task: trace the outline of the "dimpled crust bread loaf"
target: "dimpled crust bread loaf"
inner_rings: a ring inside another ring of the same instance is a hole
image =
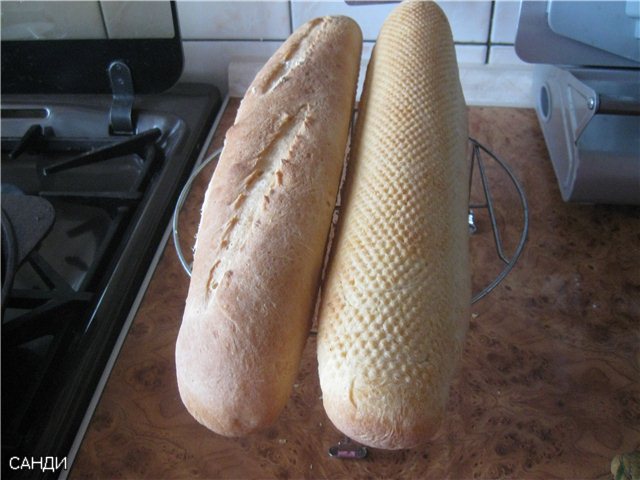
[[[368,446],[389,449],[411,448],[427,441],[438,428],[445,409],[449,387],[460,359],[470,311],[470,281],[467,213],[469,171],[466,156],[467,129],[466,110],[459,79],[451,31],[445,16],[436,4],[418,1],[400,4],[383,24],[369,65],[355,131],[339,221],[320,305],[318,347],[319,373],[325,411],[336,427],[349,437]]]
[[[313,20],[299,28],[277,51],[253,81],[228,132],[220,159],[206,193],[197,238],[192,276],[185,311],[176,346],[177,378],[181,399],[195,419],[217,433],[228,436],[244,435],[272,424],[286,404],[296,376],[315,305],[326,244],[343,166],[359,68],[362,39],[358,24],[345,17],[326,17]]]

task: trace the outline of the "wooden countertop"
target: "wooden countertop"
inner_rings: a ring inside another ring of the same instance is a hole
[[[422,448],[396,452],[372,450],[364,461],[337,460],[327,456],[327,449],[343,438],[324,414],[317,374],[314,336],[309,337],[295,391],[277,423],[267,431],[244,438],[228,439],[215,435],[195,422],[180,402],[175,376],[174,349],[189,282],[177,259],[172,242],[168,244],[124,344],[71,471],[71,478],[428,478],[611,478],[610,463],[614,455],[640,448],[640,208],[563,204],[542,135],[532,109],[470,108],[470,134],[509,163],[527,193],[530,210],[530,230],[525,250],[512,273],[489,295],[474,305],[461,371],[452,387],[446,420],[435,437]],[[515,192],[497,168],[486,168],[494,180],[499,222],[510,225],[503,230],[507,251],[511,252],[521,224]],[[477,211],[479,231],[472,240],[476,291],[500,270],[492,247],[480,248],[480,244],[491,236],[484,211]],[[181,216],[181,238],[192,239],[199,219],[200,205],[211,168],[197,179]],[[231,99],[210,148],[221,147],[226,129],[232,125],[239,101]]]

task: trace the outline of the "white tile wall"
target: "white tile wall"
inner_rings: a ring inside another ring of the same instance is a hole
[[[362,56],[362,60],[363,62],[368,63],[369,60],[371,56],[375,43],[374,41],[365,41],[364,43],[363,41]]]
[[[503,43],[514,43],[516,35],[518,19],[519,17],[520,1],[506,0],[497,0],[495,3],[491,39],[492,42]]]
[[[147,1],[143,2],[115,1],[100,1],[105,25],[109,38],[172,38],[174,34],[174,28],[170,3],[165,1]]]
[[[252,39],[256,40],[271,39],[284,40],[291,34],[290,25],[289,4],[285,1],[186,1],[182,0],[177,3],[182,38],[187,40],[196,39]]]
[[[362,31],[364,40],[375,40],[382,24],[387,15],[398,5],[389,3],[374,5],[369,4],[360,6],[356,5],[348,5],[343,1],[320,1],[292,0],[291,5],[293,28],[295,29],[310,20],[319,16],[334,15],[345,15],[354,19],[359,25]]]
[[[486,42],[488,36],[491,13],[491,1],[476,0],[474,1],[439,1],[438,3],[442,8],[448,19],[450,24],[455,42]]]
[[[6,40],[64,39],[72,39],[77,38],[90,39],[107,38],[102,19],[98,1],[73,2],[55,1],[41,1],[25,2],[3,1],[0,3],[1,21],[1,39]]]
[[[178,5],[186,57],[184,80],[211,81],[225,91],[229,88],[227,72],[233,84],[229,87],[232,94],[241,95],[261,66],[290,33],[307,21],[318,16],[339,14],[351,16],[359,23],[364,37],[361,74],[359,91],[378,32],[384,20],[396,4],[386,4],[359,6],[348,5],[343,1],[331,0],[327,1],[293,0],[289,2],[188,2],[180,0]],[[452,28],[458,62],[461,67],[461,76],[468,101],[475,105],[483,104],[483,98],[489,104],[526,106],[530,72],[514,53],[513,44],[519,11],[520,1],[496,0],[494,4],[487,0],[465,1],[440,0],[439,4],[447,16]],[[502,90],[506,86],[517,92],[514,96]]]
[[[183,49],[185,62],[182,80],[215,84],[224,95],[228,90],[228,70],[230,62],[247,62],[252,63],[259,62],[263,63],[275,52],[282,42],[276,41],[255,42],[251,41],[195,41],[183,43]]]
[[[169,0],[140,2],[128,1],[32,1],[19,2],[15,1],[0,1],[2,39],[7,40],[51,39],[93,39],[118,38],[169,38],[174,36],[174,29]]]
[[[486,56],[487,47],[483,45],[455,45],[456,56],[459,64],[483,64],[485,60]]]
[[[490,106],[534,108],[534,103],[532,93],[532,66],[523,66],[513,65],[509,66],[493,65],[460,65],[460,79],[466,103],[471,106]]]
[[[513,46],[511,45],[496,45],[490,47],[489,62],[490,64],[501,65],[528,65],[520,59],[517,55]]]
[[[291,4],[293,27],[297,28],[307,21],[319,16],[330,15],[347,15],[357,21],[361,28],[364,40],[375,40],[384,20],[397,5],[388,3],[376,5],[367,4],[361,5],[348,5],[343,1],[322,1],[292,0]],[[446,14],[451,26],[455,41],[462,42],[485,42],[488,35],[491,1],[475,1],[439,1],[438,3]]]
[[[397,4],[383,4],[360,6],[347,5],[343,0],[291,0],[249,1],[241,0],[197,1],[177,0],[177,8],[185,55],[185,65],[182,80],[214,83],[226,94],[229,88],[228,77],[231,64],[234,77],[242,78],[237,90],[250,80],[247,75],[265,61],[297,27],[314,17],[331,14],[341,14],[353,17],[361,27],[364,39],[362,63],[365,68],[382,23]],[[107,34],[113,38],[157,36],[157,32],[172,31],[168,22],[170,9],[168,0],[156,2],[17,2],[1,1],[2,38],[106,38]],[[519,70],[510,82],[523,81],[528,71],[513,49],[521,0],[437,0],[448,18],[452,29],[458,61],[465,73],[466,88],[476,99],[484,81],[493,88],[489,102],[502,93],[494,88],[503,84],[495,80],[498,71]]]

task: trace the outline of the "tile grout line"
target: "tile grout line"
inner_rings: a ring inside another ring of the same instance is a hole
[[[293,17],[292,0],[288,0],[289,21],[289,30],[290,28],[289,35],[291,35],[292,34],[294,30],[293,23]]]
[[[102,21],[102,25],[104,29],[105,33],[105,36],[107,39],[110,38],[109,31],[106,21],[104,13],[102,1],[101,0],[98,4],[100,12],[100,17]]]
[[[487,49],[485,55],[485,65],[489,64],[490,53],[492,44],[491,39],[492,34],[496,0],[491,1],[490,11],[489,26],[488,30],[486,43]]]

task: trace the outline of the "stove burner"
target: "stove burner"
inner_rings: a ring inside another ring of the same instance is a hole
[[[5,272],[2,327],[3,385],[10,385],[11,399],[3,394],[3,434],[17,432],[44,413],[39,398],[52,388],[51,383],[63,378],[63,371],[74,371],[74,360],[66,359],[92,325],[93,317],[90,313],[99,300],[99,293],[109,279],[102,274],[112,271],[123,242],[130,235],[131,225],[152,176],[163,166],[164,153],[157,143],[163,132],[157,127],[135,136],[110,138],[99,142],[97,148],[86,150],[86,139],[60,138],[38,124],[29,128],[13,149],[10,142],[4,142],[3,149],[12,151],[3,161],[3,179],[14,185],[10,190],[23,191],[28,194],[2,194],[4,230],[8,248],[6,253],[9,266],[13,257],[14,270]],[[25,362],[18,369],[15,364],[16,358]]]
[[[162,132],[158,128],[154,128],[140,134],[129,137],[126,139],[106,146],[98,149],[87,152],[68,160],[61,161],[42,169],[45,175],[85,165],[106,160],[133,152],[139,153],[140,149],[152,145],[152,142],[159,138]]]
[[[18,157],[31,146],[37,143],[46,136],[50,135],[53,133],[51,129],[44,129],[41,125],[35,124],[30,127],[27,130],[20,141],[10,153],[9,157],[13,159]]]
[[[4,309],[6,298],[11,288],[16,269],[17,257],[17,241],[7,214],[3,208],[1,212],[2,243],[1,247],[2,253],[2,263],[1,267],[2,271],[2,289],[1,293],[2,311]]]
[[[16,259],[12,286],[7,280],[8,270],[3,270],[3,286],[8,292],[2,303],[2,477],[26,476],[10,469],[5,459],[42,456],[73,457],[71,446],[127,319],[166,228],[177,196],[194,165],[219,104],[218,92],[208,86],[192,84],[176,87],[169,93],[135,98],[136,135],[114,135],[110,128],[110,96],[62,96],[2,97],[2,196],[3,220],[19,238],[18,220],[14,221],[10,203],[27,198],[49,203],[56,215],[50,229],[22,260]],[[4,248],[12,242],[3,228],[3,267],[11,255]],[[29,477],[42,478],[42,472],[31,471]],[[25,115],[21,112],[46,112],[46,115]]]
[[[25,259],[49,231],[54,221],[55,213],[51,203],[42,198],[20,194],[2,194],[1,198],[2,206],[2,232],[3,236],[2,255],[3,260],[2,279],[2,308],[3,312],[6,305],[6,297],[11,290],[15,273]],[[15,186],[7,190],[18,190]],[[3,265],[6,260],[7,266]],[[3,190],[8,188],[3,186]]]

